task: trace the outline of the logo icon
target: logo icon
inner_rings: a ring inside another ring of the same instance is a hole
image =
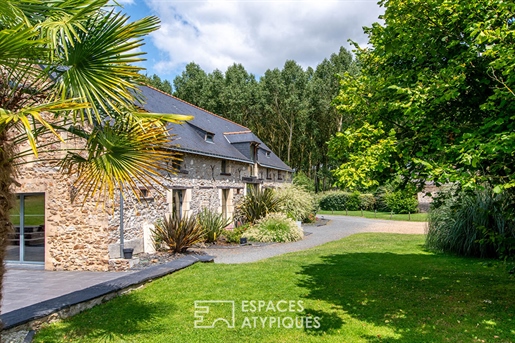
[[[218,322],[224,322],[228,328],[235,328],[235,302],[227,300],[198,300],[193,302],[195,309],[194,316],[196,319],[194,322],[194,328],[204,328],[202,329],[214,328]]]

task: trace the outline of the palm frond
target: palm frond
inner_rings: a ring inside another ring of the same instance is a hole
[[[91,109],[81,111],[80,116],[82,120],[88,119],[89,123],[94,123],[93,116],[97,121],[101,121],[101,112],[108,113],[119,113],[131,109],[138,92],[137,85],[132,81],[138,77],[138,71],[142,69],[131,64],[141,61],[142,52],[135,52],[143,43],[141,36],[158,28],[159,21],[155,16],[131,23],[127,23],[128,17],[118,13],[111,12],[107,15],[101,15],[91,18],[84,24],[85,32],[77,32],[77,37],[72,37],[66,41],[67,47],[62,55],[64,69],[57,81],[57,85],[60,96],[83,99],[84,102],[95,104]]]
[[[82,138],[87,138],[86,154],[70,152],[62,162],[61,167],[66,173],[78,175],[75,184],[78,191],[92,197],[97,193],[101,196],[114,196],[114,191],[126,185],[132,190],[135,196],[139,197],[139,185],[154,189],[156,185],[162,185],[162,172],[177,172],[166,162],[179,159],[178,154],[172,150],[171,142],[172,138],[165,127],[160,121],[136,118],[127,115],[125,119],[95,127],[90,132],[75,126],[67,130],[71,133]]]
[[[27,108],[23,108],[17,111],[12,111],[0,108],[0,125],[5,127],[11,124],[22,128],[32,149],[35,156],[38,157],[38,151],[36,137],[33,132],[37,127],[36,122],[50,131],[58,138],[62,140],[59,134],[55,131],[50,123],[41,116],[41,112],[57,112],[77,110],[88,106],[89,105],[74,102],[71,98],[70,100],[66,100],[46,103],[36,106],[32,106]]]

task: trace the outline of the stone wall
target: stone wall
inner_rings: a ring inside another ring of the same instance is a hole
[[[136,244],[135,253],[145,250],[144,246],[149,237],[145,237],[143,227],[152,225],[166,214],[171,212],[171,193],[175,190],[181,190],[185,191],[184,214],[191,215],[198,213],[202,208],[208,208],[213,211],[221,212],[221,198],[223,190],[227,190],[231,197],[227,208],[229,213],[233,213],[235,204],[245,195],[246,183],[242,181],[242,177],[249,177],[252,169],[250,164],[225,160],[225,172],[222,172],[222,159],[190,154],[184,154],[179,173],[166,175],[165,188],[158,187],[147,190],[147,198],[140,203],[132,193],[125,193],[124,200],[124,241]],[[109,237],[108,241],[111,246],[111,258],[119,257],[119,225],[120,221],[119,206],[119,196],[114,203],[114,213],[109,219]],[[284,184],[278,181],[272,182],[268,181],[265,185],[277,187]]]
[[[90,270],[105,271],[109,269],[109,260],[119,257],[120,200],[118,193],[113,201],[100,201],[96,199],[89,199],[83,203],[80,197],[72,204],[71,198],[75,191],[72,177],[59,174],[56,166],[46,162],[35,162],[21,166],[17,181],[22,185],[13,190],[17,193],[45,193],[45,240],[45,270]],[[246,183],[242,181],[242,177],[250,177],[252,169],[250,164],[232,161],[225,161],[225,174],[220,159],[190,154],[186,154],[181,165],[181,171],[175,175],[168,175],[164,184],[165,188],[147,189],[146,196],[140,203],[133,194],[128,192],[124,194],[124,239],[127,245],[135,248],[135,253],[148,250],[148,228],[159,219],[171,211],[171,192],[180,189],[187,193],[187,209],[189,214],[195,214],[204,207],[221,212],[221,196],[224,189],[231,197],[227,208],[230,213],[234,210],[234,205],[245,195]],[[262,187],[279,187],[291,181],[289,173],[283,172],[284,180],[267,179],[262,180]]]
[[[109,203],[93,200],[86,201],[84,205],[80,199],[72,204],[71,198],[75,191],[73,187],[73,177],[60,174],[55,163],[44,161],[48,158],[60,158],[62,153],[53,153],[40,151],[40,159],[36,162],[31,155],[24,160],[29,164],[21,164],[16,180],[21,185],[12,189],[16,193],[45,193],[45,270],[107,270],[108,263],[107,244],[108,229],[107,225],[108,213],[112,208]],[[55,140],[52,136],[41,138],[41,145]],[[48,147],[49,150],[62,147],[60,142]],[[24,146],[19,149],[24,150],[28,146]],[[67,142],[68,145],[76,143]]]

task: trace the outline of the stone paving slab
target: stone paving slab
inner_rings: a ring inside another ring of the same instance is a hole
[[[113,293],[119,292],[130,287],[142,284],[154,279],[161,277],[187,267],[197,262],[213,262],[213,257],[206,255],[190,255],[159,265],[153,266],[137,272],[116,273],[118,277],[114,279],[100,282],[85,288],[68,293],[62,288],[62,295],[50,299],[38,301],[30,305],[7,312],[0,315],[0,319],[2,322],[5,330],[45,317],[78,304],[93,300],[107,295]],[[61,286],[66,287],[65,283],[75,283],[73,278],[69,278],[64,281],[60,275],[55,274],[56,280],[61,282]],[[55,272],[47,271],[43,277],[51,280]],[[101,274],[110,274],[108,272]],[[119,274],[125,274],[120,277]]]

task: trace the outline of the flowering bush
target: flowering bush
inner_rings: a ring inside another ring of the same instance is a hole
[[[293,185],[288,187],[280,188],[276,190],[276,196],[279,200],[279,211],[286,214],[289,217],[295,220],[304,221],[308,218],[310,214],[314,214],[316,211],[316,203],[313,195],[302,188],[298,186]]]
[[[291,242],[303,239],[304,234],[301,228],[299,228],[295,222],[282,213],[271,213],[259,220],[242,235],[246,238],[251,241],[264,242]]]

